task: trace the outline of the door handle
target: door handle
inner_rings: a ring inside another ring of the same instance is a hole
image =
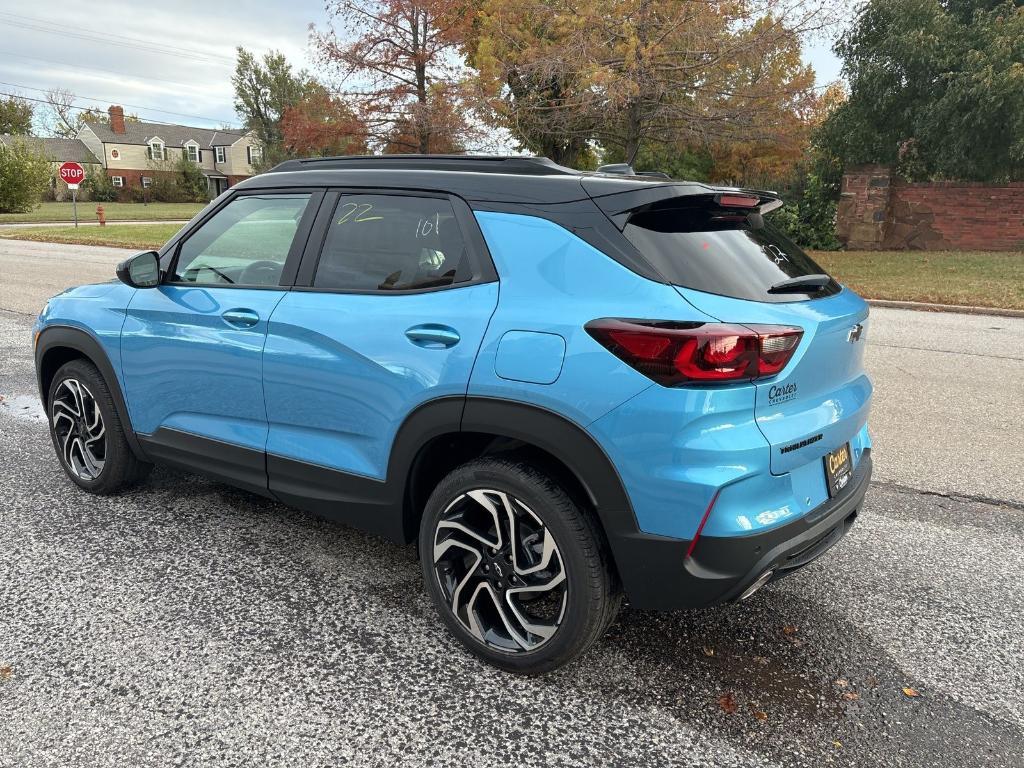
[[[430,349],[439,349],[452,347],[460,341],[460,336],[456,330],[448,326],[436,324],[424,324],[411,327],[404,332],[407,337],[414,345]]]
[[[259,321],[260,317],[256,312],[250,309],[242,308],[235,308],[223,312],[221,316],[227,323],[233,326],[243,328],[249,328],[256,325]]]

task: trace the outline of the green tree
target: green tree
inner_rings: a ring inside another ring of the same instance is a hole
[[[181,196],[191,202],[203,202],[209,199],[209,188],[208,183],[199,166],[183,155],[177,164],[178,180]]]
[[[253,131],[263,146],[262,168],[272,166],[288,155],[285,145],[281,121],[287,110],[298,106],[317,89],[323,90],[305,70],[295,71],[281,52],[271,51],[259,58],[242,47],[237,47],[236,69],[231,81],[235,92],[234,107],[246,128]]]
[[[851,27],[834,48],[844,60],[844,73],[850,85],[849,100],[828,117],[819,141],[845,163],[879,162],[892,165],[911,178],[954,178],[989,181],[1024,179],[1024,5],[1018,0],[872,0],[861,9]]]
[[[44,154],[23,141],[15,140],[8,144],[0,145],[0,213],[21,213],[30,211],[39,204],[49,185],[52,173],[51,164]]]
[[[34,110],[32,103],[16,96],[11,96],[0,99],[0,134],[29,135],[32,131],[32,125]]]

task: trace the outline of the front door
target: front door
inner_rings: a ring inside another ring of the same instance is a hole
[[[364,489],[383,485],[395,436],[407,417],[423,403],[448,396],[464,396],[478,349],[497,300],[497,283],[481,264],[479,231],[467,233],[467,227],[476,225],[464,202],[443,196],[343,194],[323,216],[330,216],[323,248],[304,288],[298,285],[274,308],[264,354],[264,388],[269,418],[267,457],[271,491],[281,498],[386,535],[395,535],[386,509],[361,504]]]
[[[266,444],[267,422],[262,385],[262,354],[269,316],[285,294],[286,265],[296,263],[305,240],[296,233],[306,231],[316,207],[312,192],[280,194],[242,194],[233,198],[182,242],[160,287],[137,290],[129,304],[121,341],[125,393],[133,426],[162,458],[173,461],[175,452],[208,454],[208,468],[215,474],[227,474],[246,487],[265,487],[262,453]],[[217,446],[235,447],[239,450],[220,451]],[[234,466],[217,467],[221,459]]]

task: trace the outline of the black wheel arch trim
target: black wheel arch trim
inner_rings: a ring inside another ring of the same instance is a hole
[[[103,376],[111,395],[126,439],[134,455],[142,461],[150,461],[133,428],[127,406],[121,390],[120,382],[106,352],[99,341],[89,332],[77,327],[64,325],[49,325],[41,331],[36,342],[34,355],[37,383],[44,408],[48,406],[48,395],[43,378],[43,364],[48,352],[55,349],[64,348],[74,350],[94,364]]]

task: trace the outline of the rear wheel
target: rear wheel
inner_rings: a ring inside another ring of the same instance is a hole
[[[68,477],[84,490],[98,494],[113,493],[144,478],[152,466],[138,460],[130,449],[108,387],[99,370],[89,361],[78,359],[67,363],[58,370],[51,383],[47,406],[50,434],[59,460]]]
[[[441,482],[429,498],[421,525],[420,550],[426,587],[447,626],[473,653],[501,668],[526,674],[545,673],[579,657],[597,640],[613,619],[620,602],[595,523],[552,479],[530,465],[503,458],[486,458],[458,467]]]

